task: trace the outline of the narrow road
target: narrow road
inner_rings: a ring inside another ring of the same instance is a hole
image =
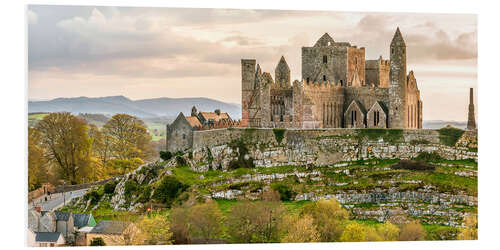
[[[31,209],[38,205],[40,206],[42,211],[53,211],[62,207],[66,204],[70,202],[73,198],[77,198],[82,196],[89,190],[87,189],[80,189],[82,190],[77,190],[69,192],[65,192],[63,197],[63,193],[58,193],[50,195],[52,196],[47,196],[47,200],[46,202],[44,196],[42,196],[42,198],[35,201],[29,204],[29,209]]]

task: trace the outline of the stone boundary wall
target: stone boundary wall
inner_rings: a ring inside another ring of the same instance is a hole
[[[120,179],[123,175],[119,176],[117,176],[102,180],[94,182],[88,183],[79,184],[73,185],[59,186],[55,187],[55,193],[67,192],[72,191],[90,188],[97,185],[101,185],[111,181]]]
[[[193,138],[193,145],[192,149],[195,150],[207,147],[211,147],[226,144],[244,137],[247,137],[245,139],[251,142],[268,143],[279,143],[275,140],[275,136],[272,128],[231,128],[227,129],[218,129],[202,131],[194,131]],[[324,129],[287,129],[282,144],[286,144],[288,138],[289,142],[291,138],[308,139],[312,139],[332,137],[352,137],[358,134],[359,129],[333,128],[328,128]],[[425,140],[431,143],[439,143],[439,134],[437,130],[427,129],[404,129],[403,132],[404,141],[408,143],[415,140]]]

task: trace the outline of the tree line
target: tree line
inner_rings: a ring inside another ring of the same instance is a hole
[[[266,243],[287,242],[291,243],[308,242],[352,242],[375,241],[415,241],[424,240],[426,233],[422,226],[418,221],[407,218],[406,222],[401,222],[400,218],[390,218],[384,223],[371,226],[349,219],[349,214],[336,199],[322,199],[305,205],[297,212],[288,212],[279,198],[279,193],[269,190],[263,194],[262,200],[256,201],[238,201],[231,209],[228,214],[224,216],[216,202],[210,199],[204,202],[197,202],[191,199],[182,205],[171,209],[169,215],[147,215],[138,220],[137,225],[141,232],[134,244],[176,244],[211,243]],[[459,230],[456,239],[467,240],[477,239],[477,216],[471,215],[464,219],[465,227]]]
[[[58,186],[63,182],[67,184],[76,184],[100,180],[129,172],[145,162],[152,159],[156,154],[151,142],[151,138],[143,121],[133,116],[125,114],[116,114],[100,128],[93,124],[89,124],[86,120],[66,112],[48,114],[32,127],[28,127],[28,178],[29,190],[33,190],[48,182]]]

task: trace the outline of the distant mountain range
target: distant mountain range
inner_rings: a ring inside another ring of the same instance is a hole
[[[117,113],[124,113],[143,118],[166,117],[176,117],[181,112],[190,116],[192,106],[196,106],[199,111],[213,111],[219,108],[222,112],[226,112],[234,119],[241,119],[241,106],[237,104],[227,103],[212,99],[206,98],[160,98],[137,100],[135,101],[123,96],[109,96],[107,97],[90,98],[88,97],[62,98],[45,101],[28,101],[28,113],[43,112],[70,112],[75,114],[82,113],[88,113],[109,115],[113,115]]]
[[[109,116],[119,113],[124,113],[147,119],[152,119],[162,117],[172,121],[180,112],[190,116],[192,105],[196,106],[199,111],[213,111],[220,108],[222,112],[227,112],[234,119],[241,119],[241,105],[223,102],[217,100],[206,98],[160,98],[137,100],[135,101],[123,96],[110,96],[106,97],[91,98],[87,97],[61,98],[45,101],[28,101],[28,113],[43,112],[70,112],[76,114],[82,113],[101,114]],[[450,125],[457,128],[465,129],[467,121],[459,121],[427,120],[423,122],[423,128],[430,129],[438,129]]]

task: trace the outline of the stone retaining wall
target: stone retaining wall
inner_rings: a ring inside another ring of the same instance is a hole
[[[391,130],[392,135],[383,135],[379,137],[367,134],[370,130],[364,131],[357,129],[289,129],[285,131],[282,139],[279,143],[273,129],[233,129],[216,130],[195,132],[194,138],[193,157],[189,160],[194,169],[205,172],[210,167],[214,169],[227,169],[231,161],[237,159],[238,149],[230,146],[230,142],[240,140],[245,144],[249,151],[245,158],[252,158],[255,165],[266,167],[284,165],[314,165],[318,166],[331,165],[343,161],[352,161],[375,158],[386,159],[407,159],[415,157],[421,152],[436,152],[444,158],[449,160],[472,159],[477,160],[477,151],[471,151],[468,147],[460,146],[450,147],[440,143],[440,134],[435,130],[420,129],[416,130]],[[385,130],[379,130],[382,134]]]

